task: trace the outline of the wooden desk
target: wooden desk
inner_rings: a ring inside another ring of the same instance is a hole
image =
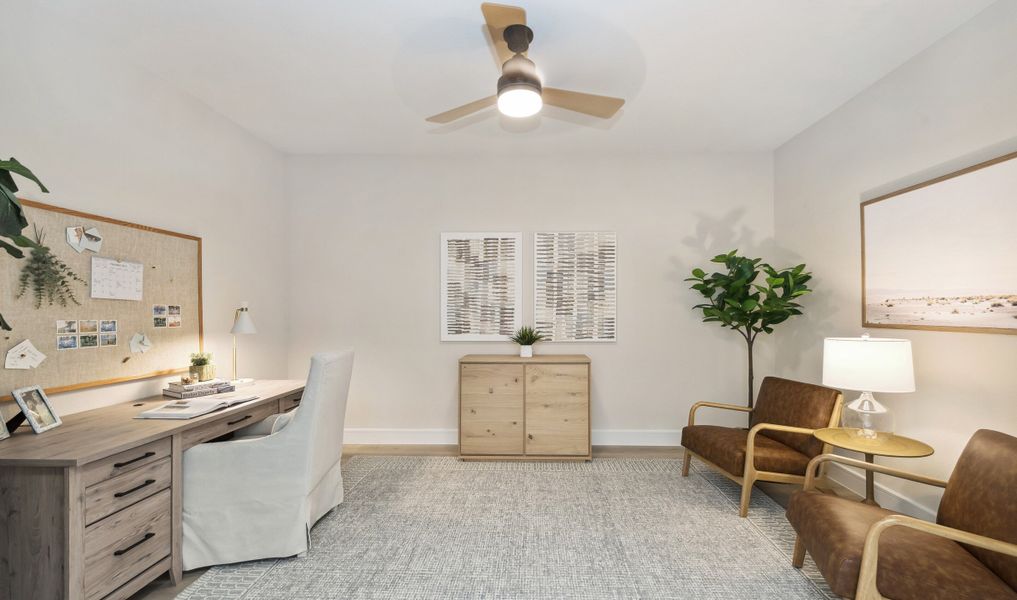
[[[0,441],[0,532],[0,598],[50,600],[125,599],[167,571],[175,584],[182,578],[182,454],[185,449],[297,407],[304,388],[304,381],[260,381],[239,391],[259,396],[257,400],[189,420],[138,420],[135,415],[171,399],[160,396],[66,416],[61,426],[38,436],[23,426],[8,440]]]

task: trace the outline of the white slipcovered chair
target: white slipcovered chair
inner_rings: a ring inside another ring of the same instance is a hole
[[[313,355],[301,406],[284,417],[293,416],[288,423],[283,419],[254,426],[245,431],[242,439],[197,445],[183,453],[183,569],[189,570],[206,566],[267,558],[292,556],[307,551],[310,528],[323,516],[343,501],[340,465],[346,404],[353,363],[353,350]],[[267,435],[254,435],[260,430]]]

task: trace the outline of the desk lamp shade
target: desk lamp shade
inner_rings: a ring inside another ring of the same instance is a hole
[[[239,334],[255,334],[257,331],[254,322],[250,315],[247,302],[243,302],[240,307],[235,310],[235,314],[234,323],[230,331],[233,336],[233,377],[234,385],[238,385],[241,383],[253,383],[253,380],[241,382],[238,377],[237,372],[237,347],[236,336]]]
[[[891,412],[873,397],[873,392],[884,393],[905,393],[915,391],[911,342],[905,339],[873,338],[865,335],[859,338],[825,338],[824,343],[823,372],[823,384],[830,387],[863,392],[860,396],[845,407],[843,421],[845,427],[857,428],[861,436],[875,438],[878,432],[892,432],[893,420]]]
[[[235,312],[235,318],[233,326],[230,333],[234,335],[241,334],[253,334],[257,333],[255,325],[248,310],[248,306],[245,301]]]

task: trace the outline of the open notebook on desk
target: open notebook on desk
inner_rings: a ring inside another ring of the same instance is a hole
[[[134,418],[141,419],[190,419],[232,406],[257,399],[256,395],[232,394],[222,394],[197,398],[172,401],[155,408],[140,413]]]

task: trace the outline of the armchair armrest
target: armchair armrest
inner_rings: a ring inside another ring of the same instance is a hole
[[[1012,544],[984,536],[902,515],[893,515],[884,518],[871,526],[867,534],[863,549],[858,583],[856,590],[856,600],[884,600],[877,588],[878,549],[880,536],[886,529],[896,526],[907,527],[949,539],[961,543],[1017,557],[1017,544]]]
[[[691,407],[689,415],[688,425],[691,426],[695,424],[695,414],[699,408],[705,407],[744,412],[751,412],[753,409],[743,406],[722,403],[706,402],[697,402]]]
[[[814,429],[767,423],[759,423],[750,429],[746,443],[746,469],[750,468],[754,468],[754,445],[756,436],[760,431],[767,430],[805,434],[810,435],[817,431]]]
[[[890,467],[832,454],[824,454],[811,459],[806,471],[806,478],[803,489],[807,491],[815,487],[815,474],[819,465],[825,462],[832,462],[839,463],[878,473],[889,475],[916,482],[943,488],[947,485],[946,481]]]

